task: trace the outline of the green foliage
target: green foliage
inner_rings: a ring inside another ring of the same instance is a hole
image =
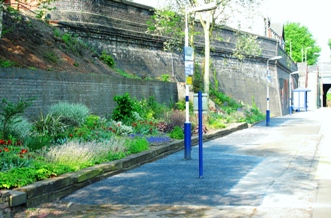
[[[62,40],[65,44],[67,49],[73,52],[74,53],[82,56],[84,54],[84,50],[88,48],[88,47],[82,40],[78,39],[78,37],[77,36],[73,37],[71,34],[67,33],[62,34],[58,31],[54,31],[54,36],[55,36],[62,39]]]
[[[101,60],[110,67],[113,68],[115,67],[115,62],[112,56],[108,54],[104,51],[103,51],[100,57]]]
[[[54,63],[58,63],[58,58],[54,52],[48,52],[44,54],[44,57],[50,61]]]
[[[14,119],[13,118],[13,122],[10,122],[7,127],[7,134],[18,139],[23,139],[29,135],[32,127],[32,124],[25,118],[21,116]],[[0,126],[3,126],[2,121],[0,121]]]
[[[33,129],[36,134],[36,135],[49,136],[53,137],[54,138],[62,134],[66,131],[67,126],[63,123],[61,121],[61,115],[54,115],[50,113],[45,116],[42,114],[41,113],[38,119],[34,121],[33,125]]]
[[[257,41],[256,42],[257,36],[241,32],[238,32],[238,34],[235,51],[234,52],[234,56],[238,58],[239,60],[243,60],[247,57],[261,56],[262,50],[259,45]]]
[[[150,135],[154,135],[158,133],[158,131],[156,125],[156,124],[151,121],[146,121],[148,120],[142,121],[144,120],[140,120],[132,123],[133,131],[133,132],[137,134]]]
[[[186,110],[186,100],[184,99],[183,99],[179,100],[179,101],[175,103],[175,109],[181,110],[182,111]],[[189,113],[193,113],[194,108],[193,106],[193,102],[189,101]]]
[[[171,75],[166,74],[162,74],[160,80],[163,82],[169,82],[170,76]]]
[[[175,128],[170,132],[170,138],[176,139],[181,140],[179,139],[184,139],[184,133],[181,127],[177,126],[173,127]]]
[[[24,140],[24,146],[25,146],[31,151],[36,151],[41,149],[50,145],[53,138],[53,137],[46,135],[33,135],[26,137]]]
[[[139,79],[141,79],[139,76],[130,74],[126,72],[123,70],[116,68],[115,71],[122,76],[126,78]]]
[[[183,17],[181,16],[170,8],[163,8],[165,9],[156,10],[149,20],[147,22],[148,27],[147,32],[154,35],[161,36],[167,36],[168,40],[164,44],[164,49],[172,51],[178,51],[182,49],[182,44],[184,40],[184,34],[183,27],[185,26]]]
[[[112,119],[116,121],[121,121],[124,123],[130,123],[134,120],[133,113],[135,110],[135,101],[131,99],[128,93],[123,94],[125,95],[119,96],[115,96],[113,100],[117,103],[117,107],[114,110],[112,115]]]
[[[28,167],[30,165],[31,161],[27,155],[25,154],[29,151],[26,149],[15,146],[9,146],[2,149],[4,150],[0,149],[0,170],[1,172],[5,172],[10,170],[16,168]]]
[[[125,143],[128,149],[128,154],[133,154],[148,150],[149,150],[149,144],[146,138],[140,137],[142,138],[136,137],[135,138],[127,140]]]
[[[0,107],[0,123],[2,124],[1,129],[1,133],[0,133],[3,139],[8,139],[9,135],[9,126],[17,123],[22,121],[18,118],[24,114],[25,109],[31,105],[34,98],[32,98],[25,100],[20,99],[16,104],[8,101],[7,99],[3,98]]]
[[[104,122],[99,116],[95,115],[88,115],[85,120],[84,124],[87,128],[94,129],[101,127]]]
[[[135,110],[139,115],[140,117],[148,120],[151,119],[160,119],[164,114],[167,110],[167,107],[161,104],[160,104],[156,101],[154,96],[150,96],[149,98],[140,100],[140,101],[135,104]],[[139,120],[139,118],[135,118],[135,120]]]
[[[240,108],[243,106],[241,105],[243,104],[239,103],[230,97],[223,93],[215,90],[216,89],[211,88],[210,93],[210,98],[218,105],[229,114],[232,112],[236,111]]]
[[[318,59],[318,55],[315,55],[315,53],[320,53],[321,49],[317,44],[317,42],[313,37],[313,36],[306,26],[301,25],[300,23],[289,22],[285,24],[284,29],[285,38],[288,43],[286,43],[286,51],[289,55],[291,49],[292,53],[292,59],[296,62],[300,62],[305,61],[307,60],[303,60],[307,53],[307,59],[308,65],[312,65],[317,63]],[[306,49],[309,48],[310,46],[310,49]],[[291,48],[290,47],[291,44]]]
[[[327,93],[327,100],[331,100],[331,93]]]
[[[197,63],[195,63],[193,79],[193,91],[194,93],[198,93],[198,92],[203,90],[203,78],[201,74],[201,68],[199,64]]]
[[[6,68],[13,67],[17,64],[16,63],[9,60],[6,60],[0,59],[0,67]]]
[[[62,102],[60,102],[58,103],[50,106],[49,113],[53,115],[51,116],[58,117],[67,117],[81,124],[85,121],[86,118],[89,114],[89,109],[84,105],[79,103],[73,104],[75,103]]]
[[[133,129],[131,126],[128,126],[124,124],[121,123],[123,122],[117,122],[113,120],[111,121],[110,121],[108,125],[108,129],[114,133],[115,134],[119,136],[122,136],[127,135],[135,131]]]
[[[67,172],[75,171],[67,166],[59,165],[55,165],[48,163],[44,160],[36,160],[31,163],[31,167],[14,168],[5,173],[0,172],[0,189],[6,188],[7,189],[15,188],[27,185],[37,181],[49,178],[52,176],[57,176]]]

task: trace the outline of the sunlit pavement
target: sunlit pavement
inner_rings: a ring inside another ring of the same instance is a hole
[[[330,217],[331,209],[331,138],[328,134],[331,130],[331,109],[324,108],[313,111],[299,112],[282,117],[272,118],[268,127],[262,122],[250,128],[233,133],[225,137],[203,143],[203,178],[199,178],[199,159],[198,146],[192,147],[192,160],[184,160],[184,150],[154,162],[90,185],[68,196],[60,201],[71,207],[81,207],[83,216],[112,217],[301,217],[312,217],[317,218]],[[86,211],[82,205],[94,206],[99,209]]]

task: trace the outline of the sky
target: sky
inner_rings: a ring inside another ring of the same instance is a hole
[[[316,0],[312,1],[304,0],[265,0],[265,5],[262,11],[266,15],[271,18],[271,23],[278,23],[295,22],[299,23],[303,26],[307,27],[310,32],[317,43],[316,44],[322,49],[320,54],[319,61],[322,62],[330,62],[330,49],[328,45],[328,39],[331,38],[331,24],[330,26],[331,18],[330,8],[328,5],[329,0]],[[159,0],[132,0],[138,3],[143,4],[149,5],[153,7],[157,7]]]

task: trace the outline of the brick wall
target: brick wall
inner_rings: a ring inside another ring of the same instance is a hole
[[[106,0],[93,1],[85,0],[75,0],[81,4],[81,11],[77,11],[74,4],[67,4],[65,0],[56,2],[59,6],[58,10],[52,12],[51,17],[59,22],[60,27],[69,32],[76,34],[98,51],[105,51],[113,55],[116,62],[117,67],[127,72],[141,76],[158,77],[164,74],[171,75],[172,81],[183,82],[185,78],[184,73],[184,62],[182,53],[172,53],[163,51],[164,38],[146,34],[147,27],[146,22],[154,12],[149,7],[138,5],[128,1]],[[272,115],[282,115],[288,113],[287,87],[288,73],[296,70],[294,62],[290,61],[286,54],[278,45],[276,40],[264,37],[258,37],[257,41],[262,49],[262,53],[260,57],[247,58],[241,62],[232,55],[238,36],[236,30],[229,28],[215,28],[215,34],[224,40],[215,40],[211,42],[213,49],[211,53],[214,70],[210,72],[210,79],[214,84],[217,79],[219,90],[250,105],[253,97],[261,111],[266,111],[266,63],[268,58],[279,55],[285,58],[277,62],[277,67],[271,62],[269,68],[272,79],[270,86],[270,109]],[[204,42],[203,36],[196,36],[195,45],[197,61],[201,64],[204,57],[200,54],[203,48]]]
[[[171,82],[149,81],[133,79],[119,78],[115,78],[105,75],[95,75],[77,74],[61,72],[56,72],[9,68],[0,69],[0,89],[1,97],[15,102],[20,98],[24,99],[34,97],[38,98],[33,101],[33,105],[26,110],[26,117],[33,117],[38,116],[42,111],[45,115],[49,106],[62,101],[66,101],[72,103],[80,103],[84,104],[90,109],[91,113],[97,114],[101,116],[106,115],[111,115],[113,110],[116,106],[116,102],[113,101],[114,96],[129,93],[131,97],[139,100],[150,96],[154,96],[156,101],[162,104],[169,105],[170,102],[176,102],[178,99],[177,84]]]

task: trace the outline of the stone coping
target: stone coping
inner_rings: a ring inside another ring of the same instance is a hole
[[[80,170],[80,171],[68,173],[49,179],[36,182],[32,184],[11,190],[0,190],[2,194],[10,193],[9,204],[11,208],[20,207],[35,207],[43,203],[50,202],[64,197],[88,185],[106,178],[120,173],[164,157],[176,152],[184,149],[184,140],[177,140],[164,145],[152,146],[150,150],[135,154],[130,155],[122,159],[100,164]],[[203,141],[207,141],[224,136],[236,131],[248,128],[248,123],[239,123],[237,124],[232,124],[228,127],[220,130],[209,133],[203,135]],[[199,141],[198,136],[192,136],[191,141],[192,146],[198,145]]]

